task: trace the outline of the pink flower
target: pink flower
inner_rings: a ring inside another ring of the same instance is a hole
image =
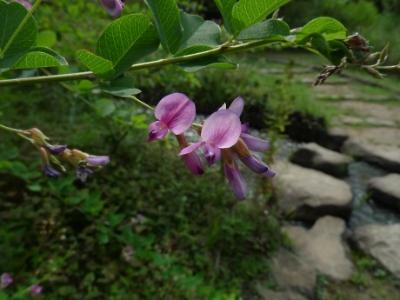
[[[169,131],[176,135],[182,134],[191,127],[196,115],[196,111],[195,104],[185,95],[181,93],[173,93],[163,98],[157,105],[155,109],[155,116],[158,121],[153,122],[149,127],[149,132],[148,141],[162,140],[167,135]]]
[[[244,124],[242,124],[242,131],[241,138],[246,144],[249,148],[251,150],[257,152],[264,152],[268,150],[269,146],[269,142],[265,140],[253,136],[249,134],[249,130],[248,125]],[[244,107],[244,101],[242,97],[237,97],[231,104],[228,109],[235,113],[239,117],[240,117],[243,111]]]
[[[124,7],[124,0],[101,0],[101,3],[102,5],[112,17],[116,17],[120,16]]]
[[[1,273],[0,280],[0,289],[3,289],[7,287],[13,283],[13,279],[11,275],[8,273],[3,273],[2,275]]]
[[[224,171],[225,176],[229,184],[237,199],[242,200],[246,199],[247,191],[247,186],[246,182],[242,176],[235,160],[234,159],[234,155],[230,149],[222,151]]]
[[[14,0],[14,2],[16,2],[22,5],[28,10],[30,10],[32,7],[32,3],[31,5],[30,1],[26,0]]]
[[[239,142],[235,145],[234,150],[239,157],[242,162],[250,169],[254,172],[258,174],[262,174],[268,177],[272,177],[276,175],[267,165],[250,152],[250,150],[256,152],[264,152],[268,150],[269,146],[269,142],[249,134],[249,130],[247,125],[242,125],[242,130]],[[231,104],[228,109],[233,112],[239,117],[242,113],[244,106],[244,101],[242,97],[237,97]]]
[[[198,155],[194,152],[181,156],[186,166],[191,173],[195,175],[202,175],[204,172],[202,164],[200,159]],[[176,136],[179,144],[181,148],[182,149],[188,146],[188,144],[184,135],[182,134]]]
[[[39,296],[43,291],[43,286],[37,284],[33,284],[35,285],[32,285],[29,289],[30,294],[33,296]]]
[[[190,128],[196,116],[196,111],[195,104],[185,95],[181,93],[173,93],[163,98],[158,104],[155,109],[155,116],[158,120],[149,125],[149,132],[148,141],[162,140],[170,130],[176,137],[181,149],[187,147],[188,144],[183,133]],[[182,158],[190,172],[195,175],[201,175],[204,173],[200,158],[196,153],[189,153],[182,156]]]
[[[226,149],[230,148],[237,143],[241,133],[241,125],[240,120],[236,114],[228,110],[219,110],[208,117],[203,125],[201,133],[201,140],[181,150],[180,155],[186,155],[195,151],[201,147],[204,147],[206,159],[208,160],[210,164],[214,163],[220,159],[221,155],[221,149]]]
[[[222,149],[222,155],[224,172],[229,184],[235,195],[240,200],[245,199],[247,192],[247,186],[245,181],[240,172],[237,162],[238,157],[242,162],[244,164],[255,173],[268,177],[272,177],[276,175],[269,167],[250,151],[263,152],[267,150],[269,146],[268,141],[253,136],[249,134],[248,126],[244,124],[240,124],[240,136],[237,140],[236,143],[227,149]],[[241,97],[237,97],[231,104],[227,110],[225,103],[220,109],[219,112],[227,111],[239,118],[243,111],[244,107],[244,101]],[[207,156],[207,149],[206,151],[206,158]]]

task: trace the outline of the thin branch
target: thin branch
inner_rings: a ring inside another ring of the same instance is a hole
[[[132,96],[128,97],[128,98],[134,101],[138,104],[152,111],[154,110],[154,108],[143,101],[134,96]]]
[[[257,41],[242,43],[234,45],[228,45],[224,44],[216,48],[201,52],[182,56],[163,59],[147,62],[135,64],[131,66],[130,70],[138,70],[150,68],[157,68],[168,65],[192,61],[203,58],[215,56],[226,53],[231,53],[272,43],[276,41],[266,40],[260,40],[262,41]],[[38,76],[21,78],[17,78],[4,80],[0,80],[0,87],[18,85],[23,85],[48,82],[55,82],[77,80],[85,79],[90,80],[95,80],[96,78],[93,72],[87,71],[85,72],[80,72],[56,75]]]
[[[26,132],[23,130],[17,129],[6,126],[2,124],[0,124],[0,129],[13,133],[19,134],[23,134]]]

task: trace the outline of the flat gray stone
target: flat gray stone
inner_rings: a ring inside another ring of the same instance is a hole
[[[348,250],[347,246],[343,240],[342,236],[345,230],[345,222],[341,219],[329,216],[326,216],[318,220],[310,230],[304,228],[299,226],[288,226],[284,229],[293,243],[295,251],[299,258],[311,266],[320,273],[334,280],[339,281],[348,280],[352,275],[354,268],[352,261],[348,258]]]
[[[368,190],[370,193],[373,200],[378,203],[386,206],[400,210],[400,174],[390,174],[383,177],[379,177],[371,179],[368,183]]]
[[[274,182],[278,189],[278,205],[283,212],[295,219],[313,222],[320,217],[326,215],[332,215],[344,218],[348,218],[351,213],[352,193],[349,185],[343,181],[321,172],[314,170],[298,166],[290,163],[278,162],[273,167],[279,174],[274,178]]]
[[[272,260],[271,266],[272,270],[272,274],[279,288],[285,290],[301,294],[311,299],[314,295],[314,291],[316,283],[316,271],[310,264],[301,259],[294,253],[283,248],[281,248]]]
[[[344,143],[343,150],[346,153],[356,158],[376,165],[384,169],[394,172],[400,173],[400,148],[395,146],[383,145],[379,145],[362,142],[355,139],[351,138]]]
[[[395,276],[400,279],[400,224],[388,225],[383,225],[373,224],[359,227],[354,230],[353,239],[356,244],[361,250],[375,258],[378,262]]]
[[[348,156],[322,147],[315,143],[308,143],[300,146],[293,154],[290,160],[295,163],[304,167],[315,169],[319,170],[325,173],[338,177],[344,177],[348,175],[348,166],[352,159]]]
[[[306,300],[308,299],[299,294],[288,291],[276,291],[259,286],[257,289],[258,294],[260,295],[263,300]]]
[[[322,137],[322,139],[318,142],[322,145],[327,148],[331,149],[335,151],[339,151],[342,149],[343,145],[345,142],[349,137],[348,133],[341,128],[337,127],[334,127],[329,129],[326,135]]]

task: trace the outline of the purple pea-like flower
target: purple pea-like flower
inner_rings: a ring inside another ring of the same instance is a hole
[[[261,139],[257,137],[255,137],[249,134],[249,128],[247,124],[242,124],[242,129],[241,138],[246,144],[249,149],[256,152],[264,152],[268,150],[269,146],[269,142],[266,140]],[[244,101],[242,97],[237,97],[231,104],[228,109],[233,112],[240,118],[244,108]]]
[[[88,177],[94,173],[94,169],[100,168],[105,166],[106,165],[110,162],[110,160],[109,156],[102,156],[91,155],[87,156],[82,165],[78,166],[76,170],[76,175],[77,179],[81,182],[84,183],[86,182]]]
[[[85,183],[87,180],[89,176],[93,174],[93,172],[90,168],[84,167],[78,167],[76,170],[76,177],[80,182]]]
[[[198,176],[203,174],[204,172],[203,166],[199,157],[195,152],[193,152],[182,156],[182,158],[186,166],[192,174],[193,174]],[[181,148],[182,149],[188,146],[188,144],[183,134],[176,136],[179,144]]]
[[[39,149],[43,164],[42,169],[43,173],[48,177],[53,177],[51,178],[58,177],[62,174],[52,166],[50,162],[49,155],[46,149],[47,148],[41,147]]]
[[[48,177],[55,178],[61,176],[61,173],[54,168],[49,164],[45,164],[42,169],[44,174]]]
[[[86,158],[86,162],[89,167],[101,167],[107,165],[110,161],[110,160],[109,156],[101,156],[91,155]]]
[[[116,17],[120,16],[124,7],[124,1],[122,0],[101,0],[101,3],[102,5],[112,17]]]
[[[240,137],[239,143],[236,145],[234,150],[236,151],[241,161],[250,169],[257,174],[261,174],[268,177],[274,177],[276,174],[268,166],[249,151],[250,150],[256,152],[264,152],[268,150],[269,146],[269,142],[249,134],[249,130],[247,124],[242,124],[241,128],[242,130]],[[244,101],[242,97],[237,97],[231,104],[228,109],[234,113],[239,117],[242,114],[244,106]]]
[[[196,116],[196,111],[195,104],[185,95],[181,93],[173,93],[163,98],[157,105],[155,109],[155,117],[158,120],[149,125],[149,132],[148,141],[162,140],[170,130],[175,135],[180,135],[190,128]]]
[[[54,145],[48,144],[47,143],[46,148],[52,155],[58,155],[65,151],[67,149],[67,145]]]
[[[22,5],[28,10],[32,9],[32,3],[31,5],[30,1],[26,0],[14,0],[14,2],[16,2]]]
[[[186,155],[195,151],[203,146],[205,151],[206,158],[210,164],[214,163],[221,158],[221,149],[226,149],[230,148],[238,142],[241,132],[241,125],[239,117],[234,113],[228,110],[219,110],[208,117],[203,125],[201,133],[201,140],[181,150],[180,155]]]
[[[223,150],[222,155],[223,153],[224,169],[224,173],[227,180],[229,184],[237,199],[242,200],[246,198],[247,192],[247,186],[246,182],[241,174],[239,169],[236,163],[233,159],[232,151],[228,149],[229,150]]]
[[[0,289],[3,289],[7,287],[13,283],[13,280],[12,276],[8,273],[3,273],[0,277]]]
[[[36,284],[32,285],[29,289],[29,293],[33,296],[39,296],[43,291],[43,286],[42,286],[38,284]]]

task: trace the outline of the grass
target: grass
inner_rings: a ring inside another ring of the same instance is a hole
[[[379,266],[379,264],[372,258],[358,251],[352,250],[352,259],[355,265],[356,269],[349,281],[340,283],[331,282],[322,276],[318,282],[318,300],[345,300],[349,299],[356,300],[370,300],[374,299],[397,300],[400,286],[400,281]]]

